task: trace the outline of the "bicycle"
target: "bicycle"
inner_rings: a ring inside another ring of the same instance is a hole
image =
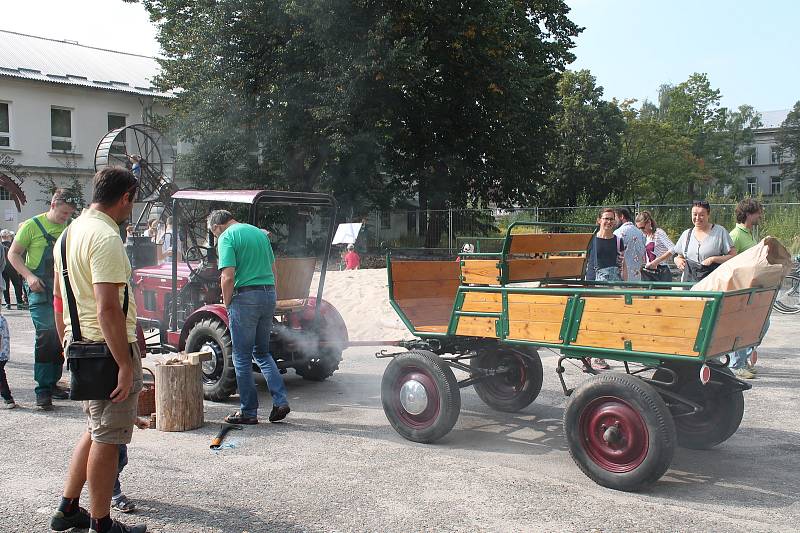
[[[800,262],[800,256],[795,257],[795,265],[793,271],[788,274],[783,280],[772,308],[782,314],[795,314],[800,313]]]

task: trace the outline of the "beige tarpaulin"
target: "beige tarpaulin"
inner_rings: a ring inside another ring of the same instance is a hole
[[[768,236],[751,248],[735,256],[692,287],[692,291],[731,291],[755,287],[772,287],[780,285],[783,279],[792,268],[792,258],[788,251],[776,238]]]

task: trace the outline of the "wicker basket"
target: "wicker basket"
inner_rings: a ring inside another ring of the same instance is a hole
[[[143,387],[139,395],[137,411],[137,415],[142,416],[149,416],[156,411],[155,400],[155,377],[152,371],[146,367],[141,370],[148,372],[152,377],[152,381],[148,380],[143,382]]]

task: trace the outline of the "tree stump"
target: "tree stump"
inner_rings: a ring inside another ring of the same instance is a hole
[[[160,431],[186,431],[201,427],[204,421],[203,406],[203,393],[201,367],[199,364],[163,364],[155,366],[156,398],[156,428]]]

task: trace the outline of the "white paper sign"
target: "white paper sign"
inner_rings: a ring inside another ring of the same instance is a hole
[[[348,244],[355,243],[362,226],[362,223],[342,223],[344,224],[339,224],[332,242],[332,244]]]

